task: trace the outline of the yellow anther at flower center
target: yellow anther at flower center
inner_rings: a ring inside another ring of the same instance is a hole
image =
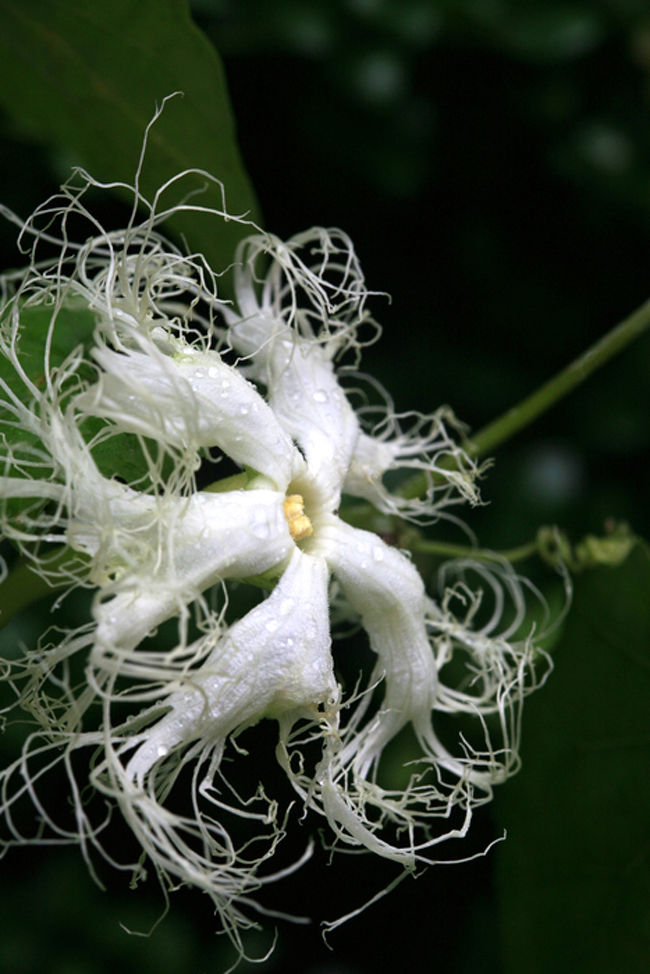
[[[289,530],[292,538],[297,541],[310,535],[313,533],[313,528],[309,517],[305,514],[303,497],[299,494],[293,494],[287,496],[284,501],[284,513],[289,526]]]

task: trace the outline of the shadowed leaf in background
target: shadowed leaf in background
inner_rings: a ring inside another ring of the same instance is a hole
[[[648,785],[650,673],[650,555],[640,543],[621,568],[598,568],[576,579],[574,602],[554,656],[556,667],[542,695],[528,702],[522,751],[524,770],[496,799],[496,815],[509,834],[498,855],[498,882],[506,974],[525,971],[529,974],[624,971],[628,974],[645,973],[650,955],[650,789]]]
[[[141,191],[149,200],[161,184],[185,168],[205,169],[224,183],[228,212],[260,221],[255,196],[241,162],[221,61],[213,47],[191,21],[186,0],[113,0],[109,3],[32,0],[28,5],[16,0],[0,0],[3,29],[0,33],[0,50],[3,68],[0,80],[0,104],[20,133],[44,145],[64,148],[74,162],[84,165],[99,180],[133,182],[145,127],[164,98],[177,90],[184,95],[170,101],[152,131],[141,179]],[[248,232],[241,224],[213,220],[192,214],[174,216],[169,225],[175,234],[184,235],[191,249],[201,251],[216,272],[230,266],[237,241]],[[219,186],[207,183],[205,191],[191,201],[202,206],[223,207]],[[205,184],[198,176],[193,183],[183,181],[182,195]],[[170,192],[165,195],[165,205],[172,205],[179,200]]]

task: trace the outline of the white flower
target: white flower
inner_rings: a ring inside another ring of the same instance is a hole
[[[69,242],[66,230],[70,214],[84,214],[83,193],[93,180],[85,179],[36,212],[22,233],[35,241],[29,271],[7,279],[1,348],[17,379],[3,385],[5,428],[2,529],[52,581],[96,586],[90,623],[28,653],[7,671],[23,705],[40,723],[17,761],[2,773],[2,811],[14,842],[28,841],[13,818],[14,802],[28,793],[44,823],[58,838],[100,848],[100,831],[85,811],[70,756],[82,747],[96,748],[89,782],[117,804],[158,874],[169,883],[186,882],[208,891],[235,939],[252,891],[280,874],[265,875],[261,865],[273,855],[287,822],[264,788],[243,799],[226,783],[222,758],[237,733],[266,717],[279,722],[277,758],[306,808],[325,817],[338,844],[371,850],[411,869],[444,839],[465,834],[474,806],[490,798],[492,786],[516,770],[522,696],[537,684],[530,641],[513,639],[523,620],[523,601],[518,581],[508,569],[490,573],[459,564],[439,603],[430,598],[411,558],[376,534],[354,527],[339,516],[342,494],[368,500],[381,512],[426,524],[460,497],[475,499],[474,466],[446,431],[444,410],[430,416],[395,416],[390,403],[355,410],[343,382],[363,343],[378,334],[365,309],[367,291],[351,242],[338,230],[313,229],[285,243],[266,233],[245,240],[235,257],[235,301],[223,302],[201,257],[185,257],[157,234],[158,213],[117,233],[98,230],[80,247]],[[376,665],[364,684],[341,687],[330,635],[330,603],[366,631]],[[92,347],[51,368],[48,355],[66,308],[88,308],[97,320]],[[20,322],[31,306],[52,308],[40,385],[22,365]],[[62,761],[71,782],[76,814],[72,825],[53,821],[38,790],[46,769]],[[226,622],[226,604],[214,597],[232,581],[258,578],[273,591],[235,622]],[[97,452],[114,444],[136,449],[143,472],[128,484],[99,471]],[[417,743],[406,785],[397,788],[385,766],[385,747],[409,725]],[[427,472],[429,490],[410,502],[385,486],[386,472],[411,468]],[[234,484],[196,489],[198,469],[223,454],[244,472]],[[254,822],[266,839],[236,847],[227,824],[234,814]],[[192,812],[176,812],[172,787],[188,783],[181,771],[191,764]],[[464,576],[479,570],[483,589],[495,596],[495,611],[480,623],[481,596]],[[59,242],[59,256],[42,264],[36,257],[41,238]],[[166,620],[177,620],[166,644],[148,638]],[[52,561],[44,542],[68,545],[69,557]],[[514,608],[508,628],[500,629],[505,596]],[[447,715],[444,743],[437,727],[437,713]],[[449,714],[464,718],[456,732],[449,732]]]

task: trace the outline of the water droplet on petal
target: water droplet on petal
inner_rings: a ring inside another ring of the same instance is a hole
[[[270,535],[270,528],[266,509],[260,508],[253,511],[251,518],[250,527],[252,534],[259,539],[267,539]],[[242,439],[239,437],[235,437],[235,440]]]
[[[295,600],[292,598],[284,598],[281,603],[279,609],[281,615],[285,616],[291,612],[295,604]]]
[[[215,378],[217,377],[219,373],[219,369],[215,366],[211,366],[208,370],[208,376],[211,378]]]
[[[384,552],[382,548],[378,546],[373,548],[373,559],[377,562],[382,562],[384,559]]]
[[[321,389],[317,389],[313,394],[313,401],[320,403],[324,403],[327,401],[328,397],[327,393]]]

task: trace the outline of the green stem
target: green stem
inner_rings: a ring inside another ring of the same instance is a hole
[[[409,538],[406,547],[413,552],[436,555],[446,558],[461,558],[466,557],[481,561],[507,561],[511,563],[527,559],[539,553],[539,542],[535,540],[512,549],[501,551],[495,551],[468,546],[443,543],[424,538]]]
[[[537,418],[646,330],[650,324],[650,301],[647,301],[567,366],[533,393],[489,424],[471,438],[468,451],[472,457],[479,457],[491,451]]]
[[[577,572],[605,565],[612,567],[620,565],[639,541],[624,523],[610,525],[603,536],[587,535],[573,545],[567,536],[554,526],[543,526],[539,528],[534,540],[509,550],[494,551],[466,546],[438,542],[422,537],[415,531],[405,533],[401,540],[403,546],[415,553],[428,554],[445,558],[466,558],[485,562],[496,561],[513,563],[536,556],[549,565],[556,568],[561,567]]]
[[[647,301],[595,343],[570,364],[526,398],[472,436],[465,448],[471,458],[478,458],[489,453],[536,419],[641,334],[650,326],[650,301]],[[400,486],[400,493],[407,498],[413,498],[425,493],[431,480],[423,473],[409,478]],[[454,470],[454,462],[451,458],[446,466]],[[445,479],[440,475],[441,482]]]

